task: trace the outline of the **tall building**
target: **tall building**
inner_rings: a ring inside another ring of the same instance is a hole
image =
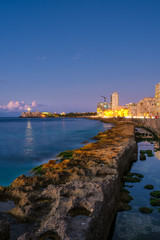
[[[112,110],[114,110],[118,105],[119,107],[119,94],[116,92],[114,92],[111,96],[111,102]]]
[[[157,85],[156,83],[155,90],[155,106],[156,104],[155,109],[155,115],[159,117],[160,117],[160,83],[158,83]]]

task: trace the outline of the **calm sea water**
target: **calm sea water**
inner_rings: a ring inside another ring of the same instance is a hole
[[[158,212],[160,207],[153,207],[150,203],[150,192],[156,190],[160,190],[160,151],[154,152],[154,147],[160,148],[160,143],[158,142],[148,143],[150,142],[139,142],[138,145],[138,161],[134,163],[131,172],[135,172],[140,173],[144,175],[144,177],[140,183],[136,183],[132,184],[127,183],[127,185],[132,185],[132,188],[126,187],[126,189],[130,191],[130,195],[134,198],[129,204],[132,208],[131,210],[117,213],[117,216],[113,235],[112,240],[159,240],[160,238],[160,212]],[[146,161],[140,161],[139,158],[140,154],[140,150],[152,150],[155,156],[151,157],[147,157]],[[153,209],[153,212],[150,214],[141,213],[139,210],[139,207],[148,207]],[[152,184],[155,188],[152,190],[148,190],[143,187],[148,184]]]
[[[92,142],[91,138],[99,132],[104,131],[111,127],[113,125],[104,123],[97,121],[85,119],[68,119],[59,118],[45,119],[30,119],[8,118],[0,118],[0,185],[5,186],[9,185],[16,177],[22,174],[26,174],[34,167],[48,161],[50,159],[54,159],[57,154],[62,151],[75,149],[83,146],[82,142],[87,141]]]

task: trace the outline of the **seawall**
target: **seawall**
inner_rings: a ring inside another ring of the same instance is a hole
[[[160,138],[160,119],[155,119],[146,118],[142,119],[132,119],[133,122],[137,122],[135,123],[142,127],[148,128],[150,130],[159,138]]]
[[[16,200],[15,205],[9,212],[2,215],[0,217],[11,226],[10,235],[12,240],[14,240],[13,233],[17,232],[17,237],[14,239],[25,240],[43,240],[47,239],[62,240],[106,240],[112,220],[116,211],[121,183],[121,178],[128,169],[132,163],[137,157],[137,148],[134,131],[134,123],[119,122],[111,129],[103,133],[100,133],[96,136],[97,142],[89,144],[79,149],[71,151],[65,159],[60,163],[56,164],[53,159],[39,168],[39,176],[26,177],[23,175],[19,177],[8,187],[0,187],[0,200],[3,198],[12,200]],[[13,219],[8,217],[10,215],[14,218],[20,220],[18,230],[18,223],[14,223]],[[26,228],[22,230],[20,224],[25,223]]]

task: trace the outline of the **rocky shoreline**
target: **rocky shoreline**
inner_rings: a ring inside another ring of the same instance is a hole
[[[57,163],[53,160],[36,168],[34,177],[27,177],[22,175],[13,181],[11,185],[7,187],[0,187],[0,201],[9,200],[15,205],[6,211],[0,213],[0,239],[23,240],[46,240],[50,239],[59,240],[102,240],[107,238],[112,220],[116,212],[119,199],[119,195],[121,183],[121,179],[132,163],[137,157],[137,147],[135,139],[135,135],[134,124],[130,122],[117,122],[115,126],[111,129],[99,134],[96,136],[97,142],[88,144],[81,148],[71,151],[66,152],[61,155],[64,161]]]

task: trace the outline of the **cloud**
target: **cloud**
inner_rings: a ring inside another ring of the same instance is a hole
[[[11,111],[11,112],[14,111],[27,111],[29,107],[32,111],[33,110],[41,106],[41,105],[36,103],[36,101],[32,101],[32,103],[31,104],[27,104],[23,101],[11,101],[6,105],[0,105],[0,110]]]
[[[47,57],[43,56],[42,57],[38,56],[35,56],[37,57],[33,59],[38,60],[42,60],[43,61],[47,60]]]
[[[82,55],[80,54],[78,54],[72,58],[75,60],[79,60],[80,59]]]

